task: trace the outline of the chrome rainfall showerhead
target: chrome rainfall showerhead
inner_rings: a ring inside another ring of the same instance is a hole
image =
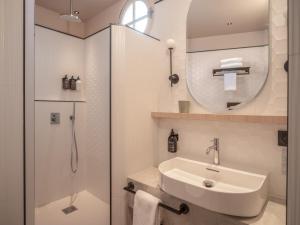
[[[80,12],[79,14],[79,11],[74,11],[73,8],[73,0],[70,0],[70,14],[61,15],[60,18],[65,20],[69,22],[72,22],[81,23],[82,21],[79,16]]]

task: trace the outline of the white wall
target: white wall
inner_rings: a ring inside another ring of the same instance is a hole
[[[223,35],[211,36],[207,37],[191,38],[187,40],[187,51],[189,52],[200,51],[220,49],[235,48],[247,47],[252,46],[267,45],[269,42],[268,32],[267,30],[265,31],[259,31],[253,32],[239,33]]]
[[[162,43],[132,30],[121,26],[113,26],[112,29],[112,127],[112,159],[113,157],[112,165],[113,169],[112,174],[113,181],[112,185],[113,207],[112,212],[113,224],[118,225],[122,225],[126,223],[126,194],[122,188],[127,185],[126,179],[129,174],[135,173],[149,167],[153,166],[155,157],[153,149],[156,149],[157,133],[156,124],[151,118],[150,113],[157,110],[158,100],[158,92],[162,85],[163,81],[167,76],[168,63],[164,54],[165,50]]]
[[[87,162],[86,185],[86,189],[102,200],[109,204],[110,188],[110,170],[109,172],[110,164],[109,160],[110,144],[110,74],[110,28],[109,28],[85,40],[85,63],[86,85],[86,123],[87,127],[86,132],[86,157]]]
[[[85,146],[85,103],[76,103],[76,132],[79,155],[79,168],[76,174],[72,174],[70,165],[72,138],[72,123],[69,117],[73,114],[73,103],[67,102],[35,102],[35,159],[35,190],[36,206],[41,206],[83,190],[85,189],[85,169],[86,165]],[[50,116],[51,112],[60,113],[60,124],[54,125],[50,123]]]
[[[22,225],[24,216],[23,213],[23,128],[23,0],[2,0],[0,3],[0,88],[0,115],[1,119],[0,128],[0,224],[11,225]]]
[[[42,27],[36,26],[35,31],[35,100],[78,100],[76,101],[84,100],[84,94],[85,90],[84,86],[81,91],[62,90],[62,79],[66,74],[75,76],[75,78],[80,77],[84,85],[85,80],[84,66],[85,58],[85,51],[84,40],[47,29]]]

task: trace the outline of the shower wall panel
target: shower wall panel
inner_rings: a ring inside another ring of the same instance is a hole
[[[80,76],[81,80],[85,82],[84,66],[85,56],[84,40],[50,30],[42,27],[36,26],[35,29],[35,100],[84,100],[84,88],[80,91],[62,90],[62,79],[66,74],[70,75],[74,75],[74,77]]]
[[[79,166],[76,174],[72,174],[70,164],[71,156],[72,134],[72,124],[70,117],[73,113],[73,103],[65,102],[36,102],[35,107],[35,169],[35,182],[36,206],[41,206],[83,190],[85,189],[85,121],[85,103],[76,103],[76,132],[79,154]],[[50,124],[50,113],[60,113],[60,124]]]
[[[110,129],[110,28],[107,29],[85,40],[85,52],[86,94],[86,98],[87,102],[86,107],[86,120],[87,124],[86,141],[86,159],[87,163],[86,184],[87,190],[108,204],[109,204],[110,188]]]
[[[35,168],[36,205],[39,206],[46,204],[85,189],[84,177],[85,173],[85,103],[76,103],[77,109],[77,117],[76,121],[79,150],[79,158],[80,168],[76,175],[72,174],[70,166],[71,150],[72,138],[71,140],[72,129],[69,117],[72,113],[73,105],[71,102],[52,102],[55,101],[77,101],[84,100],[84,94],[85,90],[84,86],[85,78],[84,68],[85,58],[85,47],[84,40],[67,35],[41,27],[35,25],[35,99],[45,101],[35,103]],[[81,91],[62,90],[62,79],[65,74],[76,76],[79,76],[83,82],[83,87]],[[50,125],[50,113],[60,113],[60,125]]]
[[[127,206],[127,193],[122,189],[126,184],[128,175],[139,172],[154,165],[155,159],[157,131],[156,123],[151,117],[151,112],[157,110],[159,101],[158,95],[161,89],[168,89],[169,85],[168,77],[169,71],[169,62],[167,53],[165,43],[159,41],[128,28],[120,26],[113,26],[112,31],[112,144],[112,204],[112,225],[122,225],[126,224],[126,218],[128,214],[125,210]]]
[[[46,100],[35,102],[35,147],[36,155],[35,159],[36,173],[36,205],[39,207],[54,201],[84,190],[88,191],[109,206],[110,202],[110,28],[96,34],[84,40],[36,26],[36,71],[35,78],[36,100]],[[71,133],[72,125],[69,117],[72,113],[72,102],[58,102],[66,100],[70,101],[87,100],[83,103],[76,103],[76,130],[79,148],[79,169],[75,175],[71,173],[70,163],[72,138]],[[81,77],[83,90],[81,92],[75,91],[64,91],[61,87],[61,80],[64,74],[78,75]],[[50,124],[50,113],[60,113],[60,124]],[[109,214],[103,217],[108,218]]]

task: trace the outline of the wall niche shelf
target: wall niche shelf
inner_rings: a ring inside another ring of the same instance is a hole
[[[282,116],[260,115],[248,115],[216,114],[206,114],[186,113],[182,113],[160,112],[151,112],[151,117],[155,119],[171,119],[192,120],[214,121],[240,122],[245,123],[250,123],[271,124],[277,124],[286,125],[287,123],[287,116]]]

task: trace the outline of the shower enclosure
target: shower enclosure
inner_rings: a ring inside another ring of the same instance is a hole
[[[35,172],[35,225],[78,225],[84,224],[95,225],[110,225],[110,220],[110,27],[87,38],[79,38],[38,25],[35,25],[35,32]],[[70,79],[80,77],[81,84],[80,88],[63,89],[62,80],[65,76]]]

